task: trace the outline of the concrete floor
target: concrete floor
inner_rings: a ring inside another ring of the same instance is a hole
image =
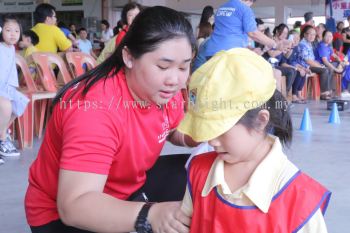
[[[296,105],[292,107],[292,115],[294,126],[294,140],[291,148],[286,151],[289,157],[299,168],[313,177],[330,189],[333,193],[326,215],[326,220],[328,227],[329,233],[342,233],[347,232],[350,228],[350,188],[349,184],[350,176],[350,155],[349,151],[350,141],[350,111],[340,112],[341,125],[333,125],[327,123],[330,112],[326,110],[325,102],[312,102],[307,105],[310,109],[313,131],[309,133],[298,131],[305,105]],[[27,225],[24,213],[23,200],[27,184],[28,173],[28,169],[30,165],[35,158],[41,141],[36,141],[33,149],[28,149],[24,150],[19,158],[6,159],[6,163],[0,166],[0,233],[29,233],[30,231]],[[163,154],[172,154],[188,152],[188,149],[177,147],[167,144],[163,150]]]

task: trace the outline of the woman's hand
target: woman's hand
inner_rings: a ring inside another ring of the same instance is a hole
[[[153,232],[158,233],[189,233],[189,227],[191,219],[182,212],[180,208],[181,202],[164,202],[162,203],[157,203],[152,206],[149,211],[148,220],[152,226]]]

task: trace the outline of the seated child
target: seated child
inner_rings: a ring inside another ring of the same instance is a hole
[[[193,74],[189,86],[190,105],[184,119],[179,125],[178,130],[190,136],[198,142],[208,141],[215,151],[193,157],[188,168],[188,184],[185,196],[181,207],[183,212],[192,217],[190,232],[207,233],[226,232],[273,233],[271,232],[288,233],[294,232],[301,233],[323,233],[327,231],[323,215],[326,210],[331,193],[316,181],[302,172],[287,158],[282,149],[282,145],[289,145],[292,139],[292,124],[285,100],[280,92],[276,91],[276,86],[271,65],[253,52],[242,48],[236,48],[219,52]]]
[[[92,43],[87,38],[87,30],[85,28],[81,28],[79,31],[79,35],[80,39],[78,39],[77,43],[78,47],[80,50],[82,52],[90,55],[96,59],[97,58],[92,49]]]
[[[28,31],[24,31],[22,35],[21,47],[24,48],[23,55],[24,58],[28,59],[31,54],[35,52],[38,52],[37,48],[34,46],[37,45],[39,42],[39,38],[37,34],[34,31],[30,30],[26,30]],[[36,76],[36,67],[34,63],[30,63],[29,66],[30,71],[33,76],[34,80]]]

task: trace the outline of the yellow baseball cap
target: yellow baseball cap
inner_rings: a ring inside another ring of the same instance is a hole
[[[195,71],[191,77],[189,85],[189,102],[188,111],[178,128],[179,131],[190,136],[198,142],[211,140],[221,135],[234,126],[247,111],[264,105],[272,96],[276,88],[276,83],[271,65],[260,56],[250,50],[243,48],[234,48],[234,49],[219,52],[208,61]]]

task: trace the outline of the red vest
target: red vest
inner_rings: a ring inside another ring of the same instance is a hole
[[[330,198],[331,193],[317,182],[308,176],[298,171],[273,198],[267,214],[264,213],[255,206],[238,206],[230,203],[221,197],[216,188],[211,191],[208,196],[202,198],[201,194],[209,171],[217,155],[214,151],[204,155],[196,156],[192,161],[189,168],[188,186],[191,194],[194,208],[190,232],[193,233],[213,233],[217,232],[242,233],[293,233],[299,231],[320,207],[324,215]]]

